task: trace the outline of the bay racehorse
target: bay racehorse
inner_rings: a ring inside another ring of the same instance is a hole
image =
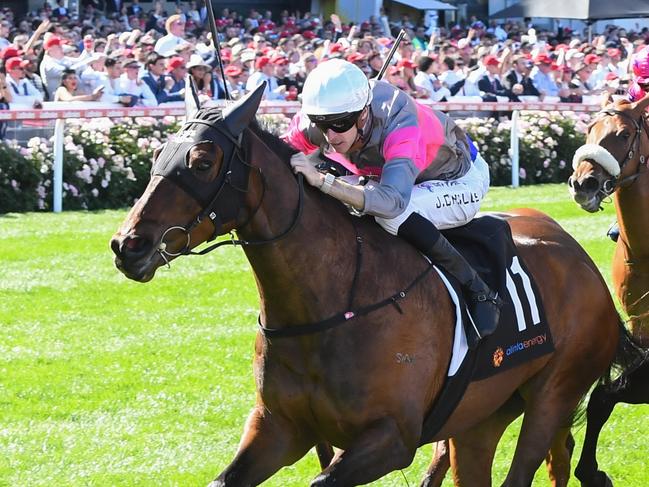
[[[528,486],[551,446],[568,426],[572,413],[593,382],[608,369],[621,343],[621,324],[607,286],[586,252],[551,218],[533,210],[517,210],[506,215],[519,253],[538,284],[556,351],[471,385],[436,437],[421,439],[423,422],[444,382],[450,358],[455,311],[442,279],[410,244],[383,231],[372,219],[352,217],[342,204],[305,184],[292,173],[289,162],[294,150],[258,126],[255,119],[264,85],[224,111],[209,107],[190,114],[182,129],[155,153],[151,181],[110,242],[116,265],[128,278],[145,283],[154,277],[157,268],[216,236],[235,231],[237,236],[212,245],[241,244],[254,273],[260,297],[259,331],[255,345],[254,370],[258,398],[248,418],[235,458],[213,482],[215,486],[257,486],[283,467],[294,463],[316,444],[329,444],[338,448],[332,461],[312,482],[313,486],[363,485],[410,464],[421,443],[454,437],[454,476],[466,486],[491,485],[491,466],[497,442],[492,424],[500,424],[516,410],[525,414],[505,486]]]
[[[613,195],[620,232],[614,255],[612,276],[615,292],[629,318],[632,335],[641,346],[649,348],[649,240],[646,235],[649,224],[649,137],[646,110],[649,105],[649,96],[637,102],[607,100],[588,128],[586,144],[577,150],[573,163],[574,171],[569,180],[570,191],[575,201],[586,211],[597,212],[604,198]],[[610,486],[610,481],[604,472],[598,470],[596,447],[600,431],[618,402],[633,403],[649,403],[649,361],[641,359],[643,351],[636,350],[640,357],[624,377],[610,386],[600,385],[593,391],[587,408],[587,429],[581,457],[575,473],[584,486]]]

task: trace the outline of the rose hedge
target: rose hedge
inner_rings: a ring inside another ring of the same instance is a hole
[[[65,209],[98,209],[130,206],[142,193],[148,181],[153,150],[161,145],[168,135],[178,130],[179,122],[173,116],[158,120],[151,118],[122,119],[113,121],[106,119],[68,121],[66,128],[63,179],[63,205]],[[520,183],[525,184],[566,181],[571,172],[570,162],[575,151],[584,141],[589,114],[546,112],[522,112],[519,125]],[[26,147],[18,147],[15,142],[0,143],[0,213],[19,211],[50,210],[52,203],[53,141],[36,137],[30,140]],[[509,154],[511,121],[501,122],[492,118],[471,118],[457,121],[472,137],[484,158],[490,165],[492,185],[506,185],[511,183],[511,158]],[[262,127],[274,133],[281,133],[288,127],[288,119],[280,115],[264,115],[259,118]]]

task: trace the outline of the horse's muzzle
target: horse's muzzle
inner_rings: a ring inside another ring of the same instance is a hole
[[[569,189],[571,195],[576,203],[580,205],[585,210],[589,212],[596,212],[600,210],[601,197],[600,182],[595,176],[590,175],[580,179],[573,176],[571,176],[568,181]]]
[[[154,251],[152,242],[147,238],[135,235],[125,235],[115,234],[110,242],[111,249],[115,255],[114,261],[117,268],[129,278],[141,282],[146,282],[152,278],[158,265],[155,261],[157,255]]]

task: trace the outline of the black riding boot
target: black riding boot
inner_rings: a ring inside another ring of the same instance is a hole
[[[498,323],[502,301],[495,292],[491,290],[473,268],[439,231],[434,224],[417,213],[413,213],[408,218],[399,228],[398,235],[404,238],[431,259],[433,263],[442,267],[460,282],[477,335],[477,340],[468,339],[470,347],[474,348],[478,340],[493,333]]]

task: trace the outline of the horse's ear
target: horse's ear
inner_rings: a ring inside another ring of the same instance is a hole
[[[649,94],[648,94],[638,101],[634,103],[633,110],[639,115],[643,113],[648,106],[649,108]]]
[[[186,120],[194,119],[201,106],[200,101],[198,95],[198,91],[194,80],[192,76],[188,75],[185,78],[185,98]]]
[[[609,93],[607,93],[605,97],[604,95],[601,100],[601,108],[604,109],[608,106],[614,103],[614,101],[611,94]]]
[[[223,116],[224,122],[231,135],[238,137],[254,118],[262,98],[266,85],[265,81],[253,91],[223,111]]]

